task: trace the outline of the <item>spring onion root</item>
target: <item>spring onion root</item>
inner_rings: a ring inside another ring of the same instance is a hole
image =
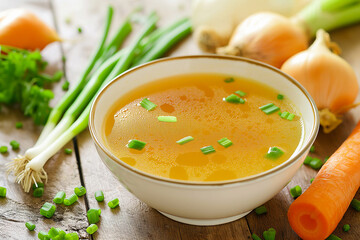
[[[161,29],[151,33],[154,29],[158,18],[155,14],[150,14],[142,31],[134,41],[127,47],[115,53],[113,49],[118,49],[118,45],[122,42],[131,30],[128,19],[119,30],[108,46],[101,44],[96,55],[91,63],[92,68],[86,74],[86,84],[83,85],[81,91],[76,93],[76,99],[71,95],[66,95],[70,100],[66,99],[61,101],[62,108],[54,108],[55,112],[50,120],[49,125],[37,145],[27,151],[24,156],[19,156],[12,161],[8,166],[8,171],[13,172],[16,178],[16,182],[22,186],[25,192],[29,192],[33,183],[47,181],[47,175],[44,169],[46,162],[68,142],[87,127],[91,105],[97,94],[107,83],[115,77],[131,67],[160,57],[173,46],[191,32],[191,27],[188,19],[182,19],[169,27]],[[99,67],[95,67],[108,54],[113,55],[101,63]],[[107,21],[112,21],[110,16]],[[107,36],[108,28],[105,33]]]

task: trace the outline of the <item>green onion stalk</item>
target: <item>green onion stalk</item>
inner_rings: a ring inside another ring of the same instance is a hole
[[[109,31],[112,19],[113,11],[112,7],[109,7],[104,32],[99,45],[96,51],[93,55],[81,78],[77,83],[75,87],[70,89],[61,99],[57,105],[53,108],[36,144],[32,148],[28,149],[24,155],[20,155],[7,164],[8,173],[13,172],[15,176],[19,175],[29,161],[35,156],[46,149],[48,142],[53,140],[58,136],[74,122],[82,110],[81,108],[75,109],[74,105],[81,105],[79,100],[80,96],[85,101],[91,99],[91,94],[94,94],[102,82],[115,64],[114,60],[117,62],[122,53],[118,53],[108,60],[102,63],[101,67],[96,67],[102,56],[107,53],[107,49],[111,47],[119,47],[131,31],[131,26],[129,21],[127,20],[122,24],[114,38],[106,48],[105,45]],[[94,72],[91,77],[90,76],[92,72]],[[90,94],[90,98],[86,96]]]
[[[360,0],[318,0],[310,3],[302,10],[293,17],[293,20],[303,25],[309,37],[315,37],[317,30],[322,29],[329,31],[356,23],[360,21]]]
[[[191,32],[191,26],[189,20],[180,20],[183,22],[173,25],[174,28],[169,28],[158,36],[154,37],[151,33],[155,27],[157,20],[156,14],[151,14],[143,30],[131,45],[118,52],[102,64],[95,72],[85,87],[73,103],[68,109],[59,123],[53,130],[44,140],[44,142],[35,147],[31,152],[31,160],[15,167],[13,162],[11,170],[15,173],[17,183],[21,184],[25,192],[28,192],[34,182],[38,182],[47,181],[47,175],[43,167],[48,160],[68,142],[88,126],[88,121],[91,105],[99,91],[109,82],[115,77],[128,69],[132,66],[148,61],[161,57],[168,50]],[[154,46],[144,54],[144,51],[149,45]],[[156,30],[153,34],[159,34]]]

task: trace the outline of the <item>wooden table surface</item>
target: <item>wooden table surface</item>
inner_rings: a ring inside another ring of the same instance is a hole
[[[241,219],[224,225],[207,227],[193,226],[179,223],[167,218],[138,200],[119,184],[102,162],[97,154],[88,131],[84,131],[72,142],[68,143],[65,147],[74,149],[73,155],[65,155],[62,150],[46,164],[45,169],[49,176],[44,195],[40,198],[35,198],[30,194],[26,194],[14,181],[13,176],[6,177],[5,164],[18,154],[22,153],[34,144],[42,128],[34,126],[31,120],[23,117],[19,111],[3,108],[0,114],[0,145],[7,145],[12,140],[18,140],[21,145],[20,150],[0,156],[0,185],[8,188],[7,198],[0,198],[0,239],[37,239],[37,232],[41,230],[47,231],[52,227],[59,227],[67,232],[77,232],[82,239],[100,239],[109,240],[114,239],[131,240],[154,239],[158,240],[177,239],[187,240],[208,239],[250,239],[251,232],[260,235],[271,226],[277,230],[277,239],[291,240],[299,239],[289,226],[286,215],[289,206],[293,200],[288,192],[291,187],[299,185],[305,190],[309,185],[311,179],[317,172],[303,165],[291,182],[284,189],[265,205],[268,210],[267,214],[258,216],[253,212]],[[51,44],[42,52],[49,64],[47,71],[52,72],[63,68],[67,80],[73,83],[77,81],[101,35],[107,7],[110,3],[115,9],[113,30],[134,9],[141,6],[144,12],[156,11],[160,17],[159,26],[190,14],[191,0],[41,0],[0,1],[0,11],[10,8],[21,7],[30,9],[59,32],[64,42]],[[315,143],[316,151],[313,155],[322,158],[331,155],[347,137],[360,117],[360,109],[353,109],[345,116],[344,123],[329,136],[320,132]],[[330,36],[343,48],[343,57],[352,65],[360,80],[360,24],[333,32]],[[51,202],[54,195],[61,190],[71,193],[75,186],[84,185],[88,193],[70,208],[59,204],[55,214],[51,219],[46,219],[39,214],[39,210],[45,201]],[[345,240],[360,240],[360,214],[350,207],[334,233]],[[86,211],[90,208],[101,208],[102,212],[98,232],[91,236],[86,233],[87,222]],[[190,36],[178,46],[170,55],[187,55],[200,53]],[[94,191],[103,190],[106,201],[116,197],[120,198],[120,208],[110,210],[106,204],[97,202],[94,197]],[[53,86],[56,96],[52,103],[53,105],[64,93],[61,89],[62,82]],[[36,224],[36,231],[30,232],[23,226],[28,220]],[[346,222],[351,225],[350,232],[344,233],[341,229]],[[23,129],[16,129],[14,124],[19,121],[24,122]],[[82,28],[82,34],[77,32],[78,27]],[[360,198],[359,191],[355,197]],[[65,56],[66,62],[61,61]]]

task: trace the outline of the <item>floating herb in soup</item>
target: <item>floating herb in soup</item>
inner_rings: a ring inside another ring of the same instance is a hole
[[[113,154],[124,162],[144,172],[167,178],[192,181],[217,181],[241,178],[263,172],[275,167],[287,160],[293,154],[299,143],[302,132],[302,121],[299,112],[287,97],[285,93],[281,93],[270,87],[255,81],[234,76],[228,76],[216,74],[192,74],[171,77],[159,80],[143,86],[122,96],[111,109],[106,118],[104,129],[104,137]],[[230,78],[234,81],[226,81]]]

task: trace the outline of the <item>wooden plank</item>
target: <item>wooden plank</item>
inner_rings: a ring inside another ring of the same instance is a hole
[[[97,155],[95,148],[87,131],[78,137],[80,156],[88,198],[90,208],[102,208],[102,213],[98,232],[93,235],[96,239],[216,239],[236,239],[236,236],[250,236],[245,219],[230,224],[208,228],[192,226],[178,223],[167,218],[138,200],[122,187],[106,168]],[[67,73],[69,77],[77,78],[80,73],[79,68],[83,68],[87,61],[89,54],[88,48],[94,48],[101,34],[102,24],[107,4],[97,5],[90,3],[83,5],[80,0],[76,5],[71,1],[54,1],[60,29],[62,36],[69,39],[73,38],[86,39],[75,46],[70,47],[65,44],[65,51],[68,61],[76,61],[76,66],[67,62]],[[182,17],[188,11],[189,3],[185,8],[180,1],[154,1],[150,3],[145,1],[121,1],[117,3],[112,2],[115,9],[114,25],[118,25],[131,10],[140,5],[147,11],[156,10],[160,17],[160,25]],[[103,203],[97,203],[93,193],[98,190],[102,190],[105,194],[106,201],[116,197],[120,198],[120,209],[111,210]],[[172,56],[179,55],[200,53],[193,43],[193,39],[187,39],[180,47],[171,53]],[[74,30],[77,26],[84,26],[80,37]],[[64,18],[71,16],[71,24],[65,24]],[[67,9],[72,5],[70,13]],[[99,13],[93,15],[93,11]],[[118,17],[121,12],[121,18]]]
[[[29,194],[24,193],[20,186],[14,182],[14,177],[10,175],[7,180],[5,172],[5,164],[18,154],[23,154],[27,148],[33,146],[42,128],[34,125],[31,119],[25,118],[18,110],[3,108],[0,114],[0,145],[9,145],[10,140],[16,140],[20,142],[20,151],[15,151],[9,150],[9,153],[0,156],[0,186],[4,186],[8,189],[7,198],[0,198],[0,239],[35,239],[38,231],[43,230],[47,231],[52,227],[59,227],[66,231],[77,231],[84,238],[88,237],[84,229],[87,225],[85,211],[84,202],[81,198],[78,203],[70,207],[58,206],[55,215],[50,219],[46,219],[39,214],[39,210],[44,202],[52,202],[52,199],[56,193],[61,190],[71,193],[74,187],[80,185],[79,173],[75,156],[75,154],[69,155],[65,155],[62,150],[48,162],[45,167],[49,177],[48,182],[45,186],[45,190],[44,195],[40,198],[34,198],[31,193]],[[0,11],[10,8],[21,7],[31,10],[48,24],[54,26],[53,18],[49,2],[48,0],[34,0],[28,1],[23,0],[19,1],[0,1]],[[48,74],[62,68],[60,43],[55,43],[50,45],[43,50],[42,54],[49,63],[47,70]],[[56,97],[52,102],[53,105],[63,94],[60,83],[53,85],[54,92]],[[33,232],[28,231],[24,225],[26,221],[31,221],[36,224],[36,230]],[[15,129],[15,122],[23,122],[24,126],[22,129]],[[73,148],[73,144],[69,143],[66,147]]]

